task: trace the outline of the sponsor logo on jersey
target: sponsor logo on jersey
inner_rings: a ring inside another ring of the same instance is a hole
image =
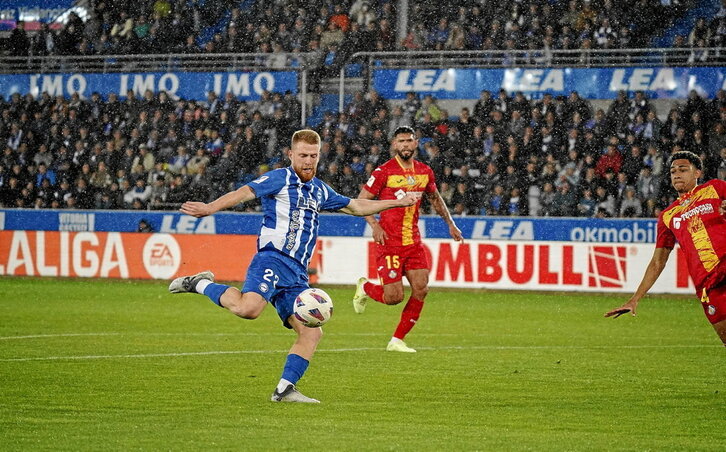
[[[702,204],[691,209],[685,212],[681,215],[681,219],[686,220],[690,218],[695,215],[703,215],[713,213],[714,209],[712,204]]]
[[[316,199],[310,198],[300,197],[297,201],[297,207],[300,209],[312,210],[317,211],[319,203]]]

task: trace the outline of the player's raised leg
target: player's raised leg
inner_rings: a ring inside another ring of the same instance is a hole
[[[287,357],[281,378],[271,397],[271,401],[278,402],[320,403],[318,400],[305,396],[297,390],[296,385],[307,369],[310,361],[322,337],[322,329],[305,327],[296,319],[292,315],[287,320],[297,334],[297,338],[290,351]]]
[[[180,277],[173,280],[169,286],[170,293],[196,293],[205,295],[215,304],[228,310],[239,317],[247,319],[255,319],[261,314],[267,303],[265,299],[259,294],[252,292],[242,293],[238,289],[228,285],[220,284],[214,282],[214,274],[210,271],[206,271],[193,275]]]
[[[380,303],[390,305],[395,305],[400,303],[403,299],[403,286],[401,281],[386,284],[382,286],[368,281],[365,277],[360,277],[356,286],[356,291],[353,298],[353,304],[355,312],[360,314],[364,312],[368,300],[371,299]]]

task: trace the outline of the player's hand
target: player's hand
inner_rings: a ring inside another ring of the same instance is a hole
[[[375,243],[382,245],[384,245],[386,240],[387,240],[387,235],[385,231],[380,225],[381,224],[376,223],[372,228],[372,235]]]
[[[633,316],[637,315],[636,314],[636,308],[639,301],[632,299],[623,305],[617,308],[607,312],[604,316],[607,317],[612,317],[616,318],[624,314],[629,313]]]
[[[188,201],[181,206],[180,211],[185,214],[193,216],[198,218],[210,215],[214,213],[212,208],[207,203]]]
[[[726,215],[726,200],[723,200],[720,206],[719,211],[722,216]]]
[[[450,235],[455,241],[459,242],[463,242],[464,240],[463,236],[460,230],[456,225],[452,223],[452,224],[449,225],[449,229]]]
[[[399,199],[401,208],[402,207],[408,207],[414,205],[420,199],[420,195],[418,195],[411,193],[407,193],[406,195]]]

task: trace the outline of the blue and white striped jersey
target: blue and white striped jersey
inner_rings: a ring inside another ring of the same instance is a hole
[[[339,194],[317,177],[304,184],[291,167],[272,170],[247,185],[253,189],[257,197],[261,199],[263,211],[263,221],[257,244],[258,250],[274,250],[291,257],[306,268],[311,257],[317,240],[319,225],[319,212],[325,210],[336,211],[347,206],[352,199]]]

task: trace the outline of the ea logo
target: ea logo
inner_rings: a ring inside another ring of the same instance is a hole
[[[168,279],[175,275],[181,263],[181,250],[177,242],[173,236],[168,234],[153,234],[147,239],[142,252],[142,258],[145,269],[152,278],[157,279]]]
[[[673,220],[673,228],[675,229],[679,229],[681,225],[681,221],[682,221],[681,217],[674,217]]]

